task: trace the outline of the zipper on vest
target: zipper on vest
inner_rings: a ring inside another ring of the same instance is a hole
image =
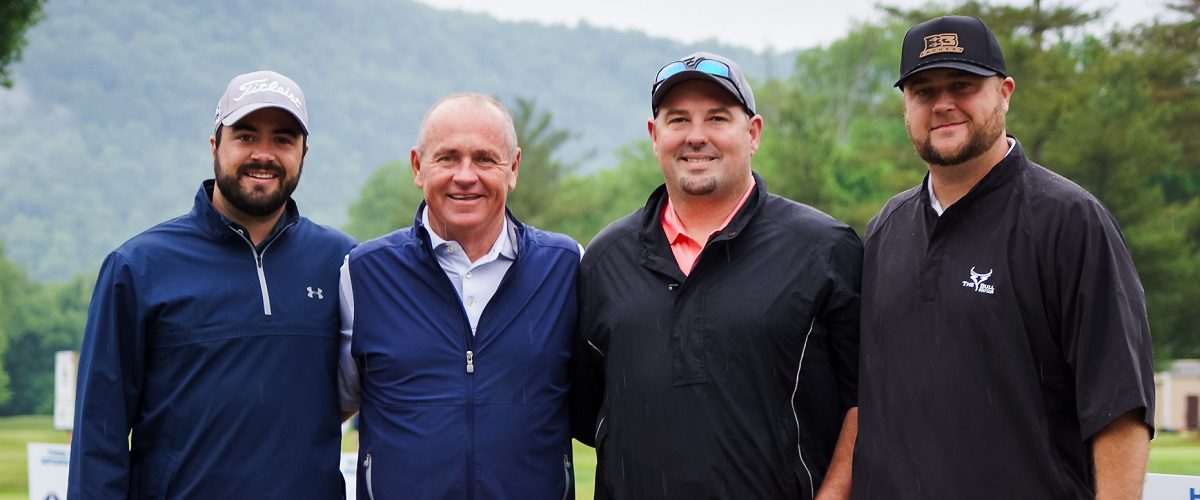
[[[568,496],[570,491],[571,481],[571,462],[568,454],[564,453],[563,456],[564,478],[564,487],[562,499],[564,500],[568,500]]]
[[[474,364],[474,355],[472,350],[466,350],[466,373],[473,374],[475,369]]]
[[[365,456],[363,463],[365,479],[365,484],[366,486],[368,499],[374,500],[373,490],[372,471],[371,463],[372,461],[372,455],[368,452]]]

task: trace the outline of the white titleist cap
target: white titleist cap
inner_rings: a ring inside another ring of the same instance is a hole
[[[300,124],[304,134],[308,136],[308,117],[303,93],[299,85],[287,77],[273,71],[264,70],[238,75],[232,79],[218,102],[215,115],[214,130],[222,125],[231,126],[249,114],[260,109],[271,107],[281,108],[292,114]]]

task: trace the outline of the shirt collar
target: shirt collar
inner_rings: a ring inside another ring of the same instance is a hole
[[[695,239],[692,235],[688,235],[684,226],[674,208],[672,201],[668,196],[666,205],[660,218],[668,243],[674,244],[681,235],[687,236],[698,242],[703,243]],[[751,176],[751,183],[743,194],[737,205],[728,213],[726,217],[720,225],[714,232],[715,233],[725,228],[732,220],[741,208],[743,207],[756,186],[756,180]],[[703,235],[706,241],[711,235]]]
[[[503,228],[487,254],[479,259],[493,260],[498,257],[508,260],[515,260],[517,247],[515,229],[505,215]],[[429,223],[428,205],[422,209],[421,220],[430,238],[431,249],[436,250],[442,246],[453,242],[444,239],[433,230]],[[461,248],[459,242],[454,243]]]

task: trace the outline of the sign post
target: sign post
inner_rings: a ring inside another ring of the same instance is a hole
[[[74,351],[57,351],[55,358],[55,381],[53,422],[55,430],[73,431],[73,421],[75,402],[78,353]]]

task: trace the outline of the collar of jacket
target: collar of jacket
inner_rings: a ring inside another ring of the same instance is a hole
[[[219,213],[212,204],[211,198],[215,183],[214,178],[203,181],[195,197],[190,216],[202,230],[215,238],[228,238],[241,241],[242,237],[232,230],[231,226],[239,226]],[[294,200],[289,197],[287,201],[283,219],[276,224],[271,234],[267,239],[268,241],[277,236],[281,228],[289,226],[299,220],[298,208]]]
[[[1015,137],[1009,136],[1014,142],[1011,152],[991,169],[960,199],[948,208],[946,212],[957,207],[956,211],[960,211],[970,206],[990,193],[1006,185],[1023,170],[1026,160],[1020,143]],[[917,194],[928,211],[932,211],[932,203],[929,196],[928,184],[930,180],[930,174],[927,172]]]
[[[650,196],[640,215],[640,236],[643,246],[643,258],[648,266],[664,269],[674,269],[679,272],[659,217],[664,209],[668,199],[665,184],[661,184]],[[736,238],[761,209],[762,205],[768,194],[766,183],[757,173],[752,172],[755,182],[754,190],[732,220],[715,236],[710,241],[705,243],[705,248],[710,243]]]

